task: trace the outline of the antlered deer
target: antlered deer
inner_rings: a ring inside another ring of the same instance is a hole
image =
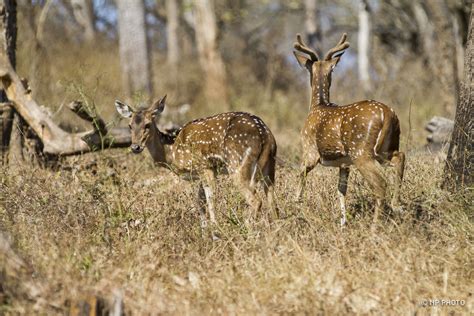
[[[256,193],[256,181],[262,181],[265,193],[270,207],[277,212],[274,199],[275,162],[277,147],[273,134],[259,117],[248,113],[240,112],[229,112],[195,120],[186,124],[173,135],[161,132],[155,124],[155,118],[164,110],[166,96],[146,109],[135,111],[130,106],[119,101],[115,102],[116,109],[124,117],[130,119],[130,125],[132,142],[131,147],[132,152],[139,153],[146,147],[149,151],[154,161],[178,174],[188,176],[188,178],[200,180],[198,197],[200,206],[201,226],[206,227],[206,213],[204,205],[206,200],[211,224],[216,224],[214,211],[213,194],[215,187],[215,178],[218,173],[225,173],[233,175],[247,202],[253,209],[255,213],[259,212],[262,203]]]
[[[309,71],[312,89],[311,104],[310,110],[301,133],[304,154],[298,192],[298,199],[302,195],[307,174],[320,162],[323,166],[339,167],[339,177],[338,192],[341,210],[341,225],[346,225],[346,211],[345,198],[349,174],[349,166],[354,165],[368,182],[372,189],[376,199],[374,222],[376,222],[386,194],[386,181],[380,169],[380,163],[390,163],[396,167],[397,175],[392,201],[392,206],[399,202],[399,192],[404,173],[405,155],[399,151],[400,123],[396,115],[390,107],[374,100],[366,100],[343,106],[339,106],[329,102],[329,91],[331,84],[331,74],[343,54],[349,45],[344,34],[336,46],[329,50],[322,61],[314,50],[305,45],[298,33],[297,42],[293,45],[296,50],[307,55],[307,57],[294,52],[295,57],[300,65]]]

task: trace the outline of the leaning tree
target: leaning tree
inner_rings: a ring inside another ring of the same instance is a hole
[[[17,26],[16,21],[16,14],[17,0],[0,0],[0,90],[0,112],[0,156],[2,165],[8,161],[11,166],[25,160],[22,153],[25,148],[36,157],[46,162],[60,156],[73,155],[113,147],[122,147],[130,145],[130,134],[127,128],[111,128],[98,115],[93,107],[89,107],[81,102],[77,101],[69,103],[69,109],[83,119],[91,123],[92,128],[87,131],[76,133],[71,133],[62,129],[34,99],[26,79],[20,77],[15,70],[16,61],[15,54]]]

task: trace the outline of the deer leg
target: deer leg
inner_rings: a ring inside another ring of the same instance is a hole
[[[306,178],[308,173],[316,167],[319,162],[319,156],[318,158],[311,161],[304,162],[302,166],[301,165],[301,170],[299,176],[299,183],[296,196],[297,200],[297,201],[301,201],[303,193],[306,183]]]
[[[205,170],[202,175],[204,179],[204,184],[202,185],[204,193],[208,208],[209,216],[211,223],[211,224],[215,225],[216,223],[214,207],[214,194],[216,185],[215,184],[215,175],[213,170]]]
[[[275,159],[272,158],[271,160],[267,161],[265,165],[262,169],[263,169],[262,176],[263,174],[263,180],[262,178],[264,192],[266,197],[268,206],[277,218],[280,218],[281,216],[279,209],[276,203],[274,188],[275,178]],[[268,220],[271,221],[271,216],[267,211]]]
[[[346,205],[345,198],[347,190],[348,181],[350,169],[346,167],[343,167],[339,168],[339,174],[338,193],[341,211],[341,226],[345,225],[347,220],[346,215]]]
[[[391,202],[392,209],[397,207],[400,206],[400,192],[403,178],[404,174],[405,162],[405,154],[402,152],[394,152],[391,161],[392,165],[396,168],[396,174],[395,185],[393,195]]]
[[[197,198],[198,210],[200,215],[200,219],[201,231],[203,232],[207,227],[206,205],[206,198],[204,188],[202,184],[203,183],[199,183]]]
[[[362,175],[368,182],[374,194],[376,199],[376,203],[374,215],[374,225],[378,220],[378,216],[382,208],[385,197],[386,189],[386,181],[380,169],[380,165],[373,159],[369,158],[361,158],[357,160],[356,159],[355,164],[356,168],[360,171]]]
[[[255,216],[260,210],[262,202],[258,197],[256,193],[255,183],[255,179],[257,171],[257,163],[251,164],[243,164],[240,169],[236,175],[237,177],[237,181],[246,200],[247,204],[249,204],[253,210]]]

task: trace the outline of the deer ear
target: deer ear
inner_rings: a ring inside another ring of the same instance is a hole
[[[332,60],[336,61],[335,62],[335,66],[338,62],[339,63],[340,60],[342,56],[345,52],[346,51],[341,51],[341,52],[334,55],[331,59]]]
[[[294,50],[293,53],[300,66],[305,68],[309,70],[310,70],[313,63],[313,61],[306,57],[302,55],[297,54]]]
[[[341,53],[334,57],[330,59],[331,65],[331,70],[333,70],[339,62],[344,52],[341,52]]]
[[[165,107],[165,103],[167,95],[164,96],[153,104],[152,107],[152,115],[154,116],[163,112]]]
[[[130,106],[117,100],[115,102],[115,106],[117,111],[122,117],[126,118],[130,118],[132,115],[134,111],[133,110]]]

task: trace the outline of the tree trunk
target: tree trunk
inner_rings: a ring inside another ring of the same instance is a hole
[[[323,46],[321,42],[322,41],[321,26],[319,5],[318,0],[305,0],[305,30],[307,41],[309,46],[315,49],[318,48],[317,53],[322,57],[322,53],[319,47]]]
[[[145,93],[148,98],[152,97],[151,68],[150,55],[146,30],[145,11],[144,0],[117,0],[118,12],[119,46],[120,55],[122,70],[122,76],[124,91],[129,98],[136,94]]]
[[[16,66],[16,41],[17,35],[16,0],[0,0],[0,54],[3,58],[8,59],[14,69]],[[6,154],[9,149],[10,139],[18,139],[22,137],[19,130],[13,126],[13,121],[19,121],[20,119],[17,113],[8,108],[9,106],[5,104],[9,101],[4,90],[0,90],[0,102],[4,104],[0,110],[2,113],[0,133],[1,141],[1,153],[2,163],[6,163],[7,154]],[[16,145],[14,150],[9,151],[8,155],[15,161],[21,158],[21,146],[19,151]]]
[[[432,73],[436,73],[437,64],[434,52],[434,46],[433,37],[434,37],[432,24],[430,24],[428,15],[425,9],[419,1],[413,1],[412,6],[413,13],[418,27],[418,32],[422,48],[423,54]]]
[[[456,55],[456,62],[457,70],[456,72],[458,76],[457,79],[458,82],[462,81],[462,76],[464,72],[464,51],[462,34],[461,25],[460,26],[461,21],[459,21],[457,14],[453,13],[452,15],[454,38],[455,47]]]
[[[194,4],[195,24],[196,38],[199,56],[199,60],[205,74],[205,95],[210,107],[218,106],[224,110],[229,110],[230,106],[228,93],[227,80],[224,63],[217,46],[217,27],[213,3],[212,0],[195,0]]]
[[[179,4],[178,0],[166,0],[167,28],[167,62],[169,69],[168,73],[170,86],[175,92],[179,94],[178,74],[179,58],[180,54],[178,40],[179,12]]]
[[[8,147],[9,147],[12,125],[14,116],[14,112],[13,108],[10,103],[0,103],[0,142],[1,140],[0,147],[0,165],[6,163],[7,159]],[[3,90],[1,90],[1,94],[3,94]]]
[[[456,51],[455,44],[453,39],[455,38],[451,16],[446,0],[427,0],[428,9],[430,14],[432,23],[434,28],[435,40],[435,46],[433,51],[435,55],[436,65],[433,75],[440,80],[444,99],[443,101],[445,108],[448,112],[453,113],[454,109],[455,100],[457,100],[457,87],[458,83]]]
[[[473,185],[474,181],[474,113],[474,82],[473,78],[474,64],[474,35],[473,31],[474,23],[474,3],[471,7],[470,24],[466,47],[464,65],[464,78],[460,86],[460,94],[457,105],[455,118],[455,122],[446,162],[444,187],[453,191],[463,187],[468,187]]]
[[[94,13],[92,0],[71,0],[71,2],[75,19],[82,28],[84,33],[84,37],[88,42],[92,42],[95,38]]]
[[[177,0],[166,0],[167,22],[167,61],[173,71],[177,72],[177,66],[179,58],[178,32],[179,18],[179,13]]]
[[[472,4],[471,11],[471,16],[469,26],[469,32],[466,45],[466,50],[464,60],[464,79],[461,83],[460,88],[459,97],[456,109],[456,115],[454,121],[454,128],[449,147],[448,156],[446,160],[444,187],[453,191],[465,187],[473,186],[474,180],[474,111],[474,83],[473,79],[474,53],[474,34],[472,29],[474,26],[474,4]]]
[[[28,80],[29,78],[29,84],[32,89],[32,96],[35,97],[38,90],[39,83],[45,78],[49,77],[50,69],[46,47],[43,42],[44,40],[44,26],[53,1],[49,0],[44,2],[44,5],[38,13],[35,6],[29,6],[23,10],[30,29],[32,39],[29,48],[31,56]],[[43,91],[42,90],[43,95],[51,93],[49,84],[42,87]],[[26,32],[25,28],[22,32]]]
[[[365,94],[369,93],[371,89],[369,56],[370,52],[370,38],[371,34],[370,17],[370,9],[367,0],[359,0],[359,9],[358,13],[359,19],[358,46],[358,67],[360,80]]]

